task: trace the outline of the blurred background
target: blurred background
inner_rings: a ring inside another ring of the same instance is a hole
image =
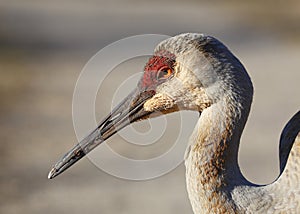
[[[0,167],[0,213],[10,214],[25,213],[120,213],[192,213],[185,188],[185,169],[183,164],[168,174],[156,179],[138,182],[124,180],[113,177],[97,169],[88,159],[84,159],[60,176],[53,180],[47,180],[48,172],[57,159],[77,142],[72,123],[72,99],[74,87],[82,69],[87,62],[98,50],[115,41],[131,35],[150,33],[174,35],[184,32],[201,32],[215,36],[225,43],[238,57],[244,64],[253,80],[255,91],[254,101],[241,143],[239,161],[243,172],[247,178],[253,182],[261,184],[272,182],[278,175],[278,143],[281,130],[290,117],[299,110],[300,98],[299,85],[300,71],[300,1],[295,0],[277,1],[195,1],[146,1],[128,0],[124,1],[68,0],[37,1],[33,0],[20,1],[12,0],[1,0],[0,5],[0,118]],[[97,104],[97,111],[104,115],[109,109]],[[118,144],[118,135],[109,141],[110,145]],[[104,93],[100,90],[101,96],[96,102],[100,103]]]

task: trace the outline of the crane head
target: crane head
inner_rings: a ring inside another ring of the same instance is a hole
[[[53,178],[68,168],[92,150],[111,136],[126,126],[134,122],[156,116],[182,110],[191,110],[201,112],[219,99],[219,95],[223,93],[224,89],[220,84],[226,80],[220,81],[220,74],[217,72],[222,71],[222,66],[218,62],[222,60],[228,61],[237,60],[224,45],[214,38],[198,34],[181,34],[161,42],[156,48],[153,55],[145,65],[143,74],[135,89],[118,105],[108,114],[94,131],[93,131],[58,161],[49,173],[48,178]]]

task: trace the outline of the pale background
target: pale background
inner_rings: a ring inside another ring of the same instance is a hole
[[[215,36],[225,43],[238,57],[244,64],[253,80],[255,91],[253,107],[242,140],[239,159],[241,167],[246,177],[253,182],[262,184],[272,182],[278,174],[278,141],[282,128],[291,116],[299,110],[300,98],[299,85],[300,71],[300,1],[282,1],[221,1],[150,1],[144,2],[131,0],[125,1],[76,1],[66,0],[38,1],[30,0],[26,1],[2,0],[0,6],[0,91],[1,98],[0,119],[0,213],[8,214],[23,213],[99,213],[103,214],[120,213],[192,213],[185,188],[185,170],[183,164],[170,173],[157,179],[137,182],[124,180],[113,177],[99,170],[85,158],[76,165],[54,180],[47,180],[47,175],[53,163],[65,152],[77,142],[72,123],[72,97],[77,78],[87,61],[99,50],[114,41],[136,34],[153,33],[173,35],[183,32],[201,32]],[[97,119],[101,119],[109,109],[102,90],[97,102]],[[109,140],[109,145],[120,144],[120,138],[116,136]],[[111,77],[112,91],[114,81]],[[111,93],[107,87],[104,92]]]

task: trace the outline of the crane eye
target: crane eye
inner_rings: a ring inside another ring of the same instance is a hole
[[[168,67],[164,67],[166,68],[163,68],[158,71],[157,78],[158,80],[165,79],[169,78],[172,74],[172,69]]]

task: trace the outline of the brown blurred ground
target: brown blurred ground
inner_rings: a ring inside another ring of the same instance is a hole
[[[145,2],[135,1],[117,2],[81,1],[29,1],[22,3],[18,1],[0,1],[0,118],[0,166],[0,213],[147,213],[192,213],[186,194],[183,165],[165,176],[150,181],[136,182],[117,179],[98,170],[86,158],[55,180],[47,180],[47,173],[53,163],[77,141],[72,127],[72,96],[76,81],[84,65],[98,50],[112,42],[127,36],[146,33],[157,33],[173,35],[183,32],[202,32],[216,36],[229,46],[244,64],[254,81],[255,93],[253,108],[243,136],[240,153],[240,163],[243,171],[250,180],[257,183],[268,183],[276,178],[278,171],[278,141],[281,130],[288,119],[299,109],[300,99],[299,87],[300,69],[300,9],[299,1],[267,1],[263,4],[259,1],[230,1],[225,4],[220,1],[203,2],[193,1],[189,3],[152,1]],[[99,106],[98,112],[105,114],[106,109]],[[111,145],[118,141],[118,136],[110,140]]]

